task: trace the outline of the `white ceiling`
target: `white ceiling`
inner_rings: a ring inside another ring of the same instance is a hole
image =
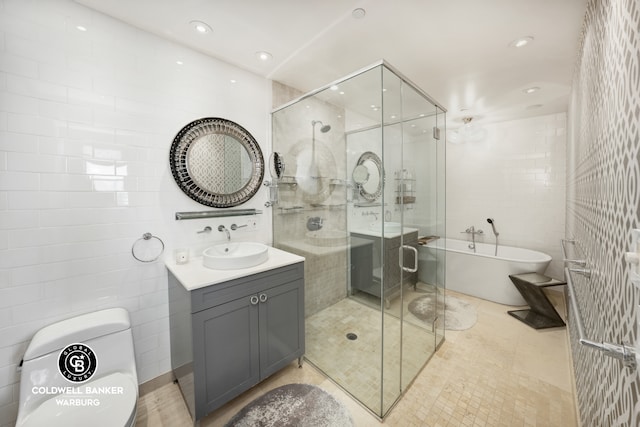
[[[307,92],[327,84],[381,59],[387,61],[447,109],[449,126],[456,127],[464,116],[474,116],[474,122],[485,123],[566,111],[583,18],[587,0],[250,0],[76,0],[82,4],[140,28],[263,76]],[[197,34],[189,23],[193,20],[205,21],[214,31],[206,35]],[[510,41],[524,36],[534,36],[534,42],[522,48],[509,47]],[[255,57],[256,51],[269,51],[274,60],[262,62]],[[366,16],[359,20],[351,16],[355,8],[365,8]],[[532,94],[525,94],[523,89],[536,85],[542,89]]]

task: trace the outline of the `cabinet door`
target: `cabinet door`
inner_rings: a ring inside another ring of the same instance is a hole
[[[256,295],[251,295],[193,314],[194,346],[194,360],[196,407],[196,418],[198,419],[217,408],[259,382],[260,378],[259,364],[258,303]]]
[[[260,303],[260,361],[261,379],[264,379],[285,366],[297,357],[301,357],[304,353],[304,281],[300,279],[295,281],[271,288],[259,293]]]

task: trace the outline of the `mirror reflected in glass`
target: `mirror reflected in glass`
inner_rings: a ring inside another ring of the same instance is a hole
[[[362,165],[357,165],[354,169],[352,174],[352,178],[355,183],[359,185],[365,184],[369,179],[370,174],[368,169],[366,166]]]
[[[381,196],[384,180],[384,173],[381,160],[378,155],[372,152],[365,152],[360,157],[352,174],[355,183],[358,184],[360,195],[366,200],[370,202],[374,202]]]

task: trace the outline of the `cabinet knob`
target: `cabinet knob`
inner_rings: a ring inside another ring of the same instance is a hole
[[[263,303],[267,301],[268,297],[266,294],[261,294],[259,298],[260,302],[262,302]]]
[[[253,305],[257,305],[259,301],[258,296],[254,295],[250,297],[250,303]]]

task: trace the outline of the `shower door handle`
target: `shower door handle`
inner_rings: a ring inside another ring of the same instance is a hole
[[[399,249],[399,264],[402,269],[403,270],[407,272],[412,273],[416,272],[418,269],[418,251],[415,247],[407,245],[402,245]],[[414,254],[414,268],[405,267],[403,264],[403,252],[401,252],[405,249],[413,250]]]

